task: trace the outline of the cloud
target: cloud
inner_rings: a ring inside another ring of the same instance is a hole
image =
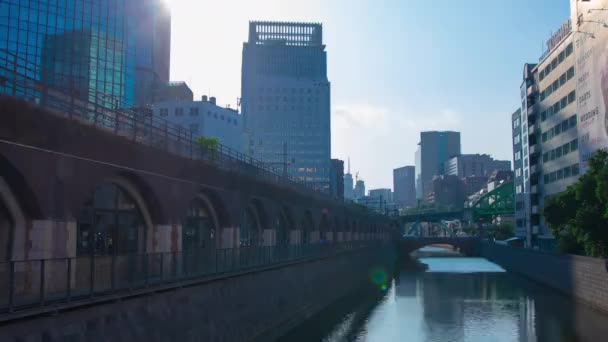
[[[421,131],[428,130],[460,130],[463,121],[461,115],[456,111],[448,109],[433,113],[416,112],[400,106],[398,111],[392,111],[387,107],[369,104],[351,104],[349,105],[336,105],[333,112],[332,121],[332,156],[342,159],[351,158],[352,172],[359,172],[360,177],[366,181],[367,188],[392,187],[392,170],[397,167],[414,164],[414,155]]]

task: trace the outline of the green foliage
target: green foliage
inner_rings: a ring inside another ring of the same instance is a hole
[[[199,136],[196,141],[199,147],[203,153],[209,155],[211,159],[215,159],[218,157],[218,153],[220,142],[219,138],[215,137],[211,137]]]
[[[546,201],[543,214],[553,233],[558,240],[558,245],[563,252],[570,253],[582,253],[595,257],[608,257],[608,153],[604,151],[598,151],[589,161],[589,166],[587,171],[576,183],[572,185],[564,192],[550,198]]]

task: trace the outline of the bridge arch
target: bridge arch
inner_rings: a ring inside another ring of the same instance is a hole
[[[329,219],[327,213],[322,213],[319,224],[319,241],[322,242],[327,242],[331,227],[330,226]]]
[[[312,232],[314,231],[315,227],[313,218],[312,214],[310,210],[305,210],[302,220],[301,225],[301,243],[304,244],[308,244],[312,242]]]
[[[11,260],[18,260],[26,258],[26,234],[25,230],[28,217],[41,217],[41,210],[36,197],[20,171],[2,155],[0,155],[0,262]]]
[[[182,220],[182,250],[186,251],[202,249],[215,249],[218,245],[218,236],[221,230],[221,227],[216,208],[217,207],[207,194],[201,192],[191,201],[185,215]]]
[[[153,220],[146,201],[139,187],[126,177],[120,176],[114,176],[106,179],[96,186],[90,199],[84,204],[77,221],[78,232],[77,237],[77,253],[81,255],[88,254],[119,254],[144,253],[149,250],[149,243],[148,236],[153,227]]]
[[[291,209],[287,206],[282,206],[276,221],[276,239],[275,244],[279,246],[289,246],[292,242],[292,231],[295,229],[293,217]]]
[[[414,251],[427,246],[440,244],[452,246],[456,248],[462,253],[469,256],[479,255],[480,239],[476,237],[413,237],[411,238],[404,238],[401,240],[400,247],[402,255],[408,255]]]
[[[262,203],[259,199],[251,199],[244,210],[241,223],[239,227],[239,246],[260,246],[264,244],[264,240],[263,233],[264,227],[267,227],[267,216]]]

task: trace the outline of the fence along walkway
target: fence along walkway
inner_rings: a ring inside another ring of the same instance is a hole
[[[79,306],[188,285],[196,284],[210,279],[236,273],[262,269],[273,266],[306,260],[323,258],[379,245],[380,241],[353,241],[349,242],[280,246],[253,246],[228,249],[204,249],[182,252],[121,255],[94,255],[70,258],[0,262],[0,322],[56,310]]]

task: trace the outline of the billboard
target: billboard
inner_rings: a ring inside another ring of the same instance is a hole
[[[586,171],[589,158],[599,149],[608,149],[608,31],[602,23],[608,20],[608,12],[602,9],[608,7],[608,0],[580,1],[572,0],[571,5],[576,63],[575,67],[577,84],[576,89],[576,101],[578,117],[578,130],[580,165],[581,173]]]

